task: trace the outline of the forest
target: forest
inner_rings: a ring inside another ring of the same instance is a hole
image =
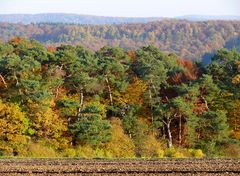
[[[154,45],[162,51],[168,53],[177,53],[178,56],[189,60],[202,61],[205,63],[209,63],[212,56],[219,48],[226,48],[230,49],[237,48],[240,52],[240,21],[202,21],[198,22],[182,20],[162,20],[148,23],[134,23],[114,25],[83,25],[59,23],[33,23],[26,25],[19,23],[15,24],[7,23],[0,23],[0,39],[2,42],[6,42],[17,36],[38,40],[39,41],[46,46],[59,46],[62,44],[77,45],[81,45],[96,51],[105,46],[109,46],[120,47],[129,50],[135,50],[148,45]]]
[[[94,158],[152,158],[175,157],[181,158],[188,157],[240,157],[240,148],[239,144],[240,134],[240,98],[240,53],[236,50],[220,49],[212,56],[210,65],[204,66],[199,63],[184,59],[173,53],[166,53],[151,45],[132,50],[128,50],[118,47],[105,46],[96,51],[92,50],[80,45],[45,46],[37,41],[16,37],[6,42],[0,43],[0,156],[32,157],[71,157]]]

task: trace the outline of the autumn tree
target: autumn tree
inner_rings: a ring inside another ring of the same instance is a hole
[[[29,137],[27,136],[31,130],[29,129],[30,125],[29,124],[29,120],[26,116],[26,115],[21,109],[18,105],[10,103],[5,103],[1,101],[0,102],[0,149],[1,155],[5,154],[6,155],[18,155],[18,154],[24,147],[28,142]]]

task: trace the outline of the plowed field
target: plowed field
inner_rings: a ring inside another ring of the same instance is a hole
[[[81,159],[0,159],[0,176],[37,175],[51,175],[55,176],[74,175],[129,175],[142,175],[159,175],[163,176],[168,175],[170,176],[175,175],[198,175],[207,176],[212,175],[216,176],[235,175],[240,175],[240,159],[169,159],[147,160],[107,160],[97,159],[93,160]]]

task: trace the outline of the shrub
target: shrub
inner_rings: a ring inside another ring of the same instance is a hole
[[[76,157],[85,158],[93,158],[94,156],[94,151],[92,147],[88,145],[83,145],[85,146],[79,146],[75,149],[76,155]]]
[[[201,149],[194,149],[178,148],[173,148],[169,149],[166,149],[165,152],[165,157],[178,158],[189,158],[193,157],[196,158],[200,158],[204,157],[204,155]]]
[[[162,144],[158,141],[157,140],[153,135],[151,135],[146,138],[146,139],[142,144],[139,149],[140,149],[140,156],[143,157],[149,158],[153,158],[155,157],[160,158],[164,157],[164,151],[162,149]]]
[[[197,158],[201,158],[204,157],[204,154],[202,150],[200,149],[196,149],[195,151],[194,149],[193,156],[193,157]]]
[[[204,154],[202,150],[200,149],[188,149],[188,151],[191,155],[191,157],[198,158],[203,158],[204,156]]]
[[[181,149],[169,148],[165,150],[165,157],[176,158],[186,158],[187,157],[186,154],[184,156],[185,150],[184,152],[182,151],[179,150]]]
[[[96,158],[112,158],[112,154],[109,150],[102,148],[97,148],[94,150],[93,157]]]
[[[223,153],[224,157],[239,158],[240,156],[240,150],[239,143],[233,143],[233,142],[230,144],[228,143],[221,147],[220,150]]]
[[[61,156],[66,157],[72,157],[70,158],[76,157],[76,150],[72,148],[68,148],[64,150],[61,154]]]
[[[50,146],[46,146],[42,143],[30,143],[27,147],[28,150],[27,157],[40,158],[46,158],[44,157],[51,158],[56,157],[58,156],[55,150]]]

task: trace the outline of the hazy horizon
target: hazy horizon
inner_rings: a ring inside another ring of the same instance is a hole
[[[169,18],[172,19],[170,18],[186,17],[196,17],[200,16],[205,17],[240,17],[240,13],[239,15],[215,15],[199,14],[190,14],[175,16],[170,17],[158,16],[136,16],[138,17],[132,16],[115,16],[99,15],[87,14],[75,13],[59,12],[45,12],[41,13],[5,13],[0,13],[0,15],[34,15],[51,14],[57,14],[74,15],[91,16],[101,17],[105,17],[122,18],[167,18],[165,19]]]
[[[194,2],[191,0],[180,0],[182,1],[174,0],[163,1],[161,0],[152,0],[144,1],[130,0],[132,1],[126,0],[117,1],[103,0],[99,1],[95,0],[87,0],[89,1],[81,0],[24,0],[0,0],[0,14],[32,14],[55,13],[59,13],[85,15],[99,16],[120,17],[166,17],[171,18],[175,17],[192,15],[211,16],[240,16],[240,1],[236,0],[205,0]]]

